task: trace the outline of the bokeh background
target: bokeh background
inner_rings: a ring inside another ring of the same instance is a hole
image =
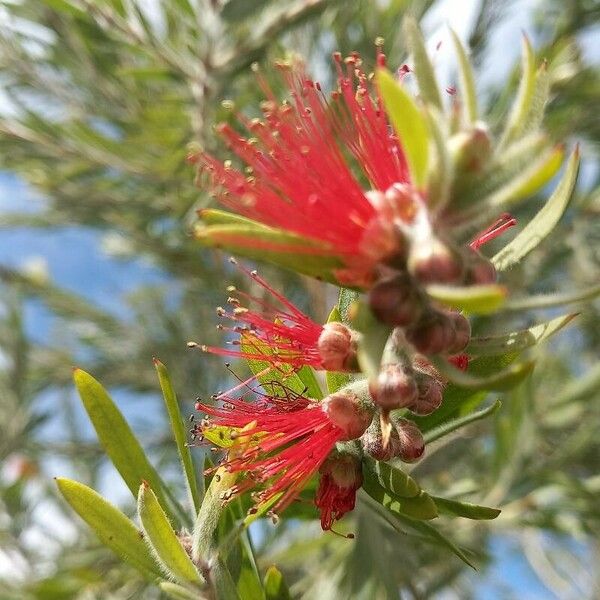
[[[583,162],[578,191],[560,227],[508,280],[513,289],[535,293],[582,288],[600,281],[600,121],[596,112],[600,95],[600,5],[592,0],[353,0],[1,0],[0,17],[0,600],[159,598],[159,594],[109,553],[57,496],[52,476],[69,476],[94,487],[130,513],[134,506],[124,485],[106,461],[72,387],[71,367],[81,365],[107,386],[166,479],[181,491],[177,462],[151,358],[157,355],[169,368],[185,412],[191,414],[194,398],[224,386],[228,376],[221,361],[186,350],[188,339],[216,342],[214,307],[223,302],[225,282],[236,282],[222,255],[200,248],[189,234],[197,210],[211,201],[194,183],[194,171],[185,161],[187,143],[196,142],[219,152],[211,125],[228,116],[220,101],[232,97],[239,108],[253,115],[260,100],[250,63],[268,64],[292,51],[304,55],[310,70],[327,87],[332,85],[331,52],[358,50],[372,64],[375,37],[382,35],[391,66],[405,62],[400,22],[407,10],[420,17],[442,83],[454,86],[457,75],[447,27],[452,26],[469,47],[478,71],[478,91],[497,123],[501,123],[517,83],[521,34],[527,33],[540,56],[551,60],[553,87],[546,128],[555,139],[581,143]],[[503,505],[503,515],[489,524],[453,521],[452,536],[475,553],[481,570],[473,572],[444,550],[386,529],[358,508],[355,515],[356,543],[321,534],[317,524],[264,526],[252,532],[261,567],[277,563],[299,598],[465,598],[572,599],[600,597],[600,325],[600,303],[586,305],[572,328],[535,353],[539,364],[532,378],[507,397],[500,412],[433,452],[416,469],[428,488],[456,494],[476,488],[483,503]],[[323,318],[335,297],[333,288],[264,267],[264,272],[315,318]],[[528,325],[505,313],[477,325],[492,332],[497,324]],[[541,195],[519,209],[527,217],[539,207]],[[554,314],[552,310],[535,310],[531,322]]]

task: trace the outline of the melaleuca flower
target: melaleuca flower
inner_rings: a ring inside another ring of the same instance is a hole
[[[249,402],[223,394],[218,397],[224,402],[223,406],[214,406],[198,403],[195,408],[209,415],[210,419],[202,425],[203,430],[212,426],[223,426],[234,430],[232,437],[237,438],[221,466],[230,472],[239,474],[238,480],[226,495],[226,499],[251,490],[256,490],[253,495],[257,509],[268,506],[275,514],[283,511],[301,492],[309,480],[319,469],[338,442],[359,439],[372,421],[373,409],[349,392],[338,392],[327,397],[320,403],[299,395],[283,398],[266,395],[253,402]]]
[[[256,271],[250,271],[239,265],[240,270],[250,277],[266,291],[279,304],[279,308],[271,303],[231,287],[227,289],[232,295],[228,300],[233,309],[228,311],[220,307],[217,310],[219,315],[234,322],[234,327],[218,326],[221,330],[236,334],[240,337],[230,342],[237,349],[213,347],[190,342],[188,346],[195,347],[199,346],[203,351],[221,355],[268,362],[275,368],[284,363],[296,368],[308,365],[316,369],[332,371],[353,371],[357,370],[355,334],[344,324],[337,322],[320,325],[313,321],[284,296],[271,287]],[[242,305],[241,298],[257,306],[256,311]]]
[[[338,89],[326,98],[319,84],[310,79],[299,62],[278,65],[292,100],[280,104],[260,73],[258,79],[267,99],[262,105],[263,119],[250,119],[238,114],[238,121],[247,132],[247,138],[227,123],[216,128],[229,147],[246,165],[245,171],[235,168],[230,161],[222,162],[205,152],[199,152],[189,158],[210,174],[214,193],[222,204],[244,217],[315,242],[304,246],[285,247],[275,242],[267,249],[273,251],[329,255],[339,258],[342,266],[336,273],[339,281],[363,287],[371,282],[377,263],[392,258],[403,251],[402,235],[389,216],[402,218],[403,206],[385,199],[383,193],[394,185],[411,183],[404,151],[389,125],[378,93],[361,67],[361,58],[355,53],[343,60],[339,53],[335,55],[338,72]],[[256,248],[257,240],[251,236],[229,241],[241,247]],[[372,189],[364,189],[354,170],[362,171]],[[385,58],[380,52],[379,63],[383,65]]]
[[[354,509],[357,491],[362,485],[362,467],[360,459],[352,454],[334,451],[319,468],[320,477],[316,495],[315,502],[321,513],[321,526],[323,530],[331,530],[335,521],[339,520],[347,513]]]

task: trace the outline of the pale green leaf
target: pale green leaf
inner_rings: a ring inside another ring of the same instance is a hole
[[[490,520],[495,519],[502,510],[459,501],[432,496],[433,499],[440,513],[462,517],[475,520]]]
[[[443,119],[443,115],[438,111],[432,109],[428,111],[427,120],[435,152],[429,174],[427,190],[428,190],[428,204],[433,211],[439,211],[446,205],[449,199],[454,175],[454,167],[451,155],[448,148],[448,133],[444,126]]]
[[[472,337],[465,352],[470,355],[478,356],[503,354],[507,352],[520,352],[528,348],[544,341],[570,323],[578,315],[576,313],[561,316],[526,329],[498,336]]]
[[[379,485],[399,497],[406,498],[417,497],[421,491],[421,489],[415,480],[401,470],[386,463],[365,456],[363,459],[363,469],[368,470],[370,475],[375,478]]]
[[[417,80],[421,97],[425,102],[430,103],[440,110],[442,109],[442,100],[432,64],[429,58],[424,39],[416,19],[409,16],[404,19],[403,26],[403,30],[406,40],[407,46],[413,61],[412,68]]]
[[[265,600],[291,600],[291,596],[282,574],[275,566],[270,566],[267,570],[264,579]]]
[[[148,544],[168,575],[180,582],[189,582],[198,584],[202,582],[200,575],[179,540],[157,498],[146,482],[139,487],[138,502],[138,513]]]
[[[535,62],[535,56],[530,43],[527,37],[523,35],[522,66],[522,72],[519,86],[516,97],[507,121],[506,126],[502,135],[500,145],[501,148],[521,135],[525,126],[527,118],[531,108],[535,90],[536,71]]]
[[[580,160],[578,147],[576,148],[569,160],[562,178],[555,190],[542,208],[536,215],[512,241],[493,257],[492,261],[498,270],[503,271],[515,265],[537,246],[554,228],[564,213],[572,196],[577,178]]]
[[[172,582],[164,581],[159,584],[160,589],[170,598],[174,600],[199,600],[199,596],[197,592],[193,592],[182,586]]]
[[[478,118],[477,97],[476,93],[473,69],[465,48],[454,30],[450,28],[450,32],[458,59],[462,97],[463,101],[462,104],[466,122],[470,124],[474,124]]]
[[[103,544],[113,551],[123,561],[140,571],[146,578],[153,580],[162,576],[161,572],[144,541],[142,532],[119,510],[92,489],[78,482],[63,478],[57,478],[56,483],[61,494],[69,504],[94,532]]]
[[[498,311],[504,303],[507,295],[507,289],[503,286],[495,284],[464,286],[462,287],[437,284],[426,286],[427,293],[435,300],[447,306],[472,314],[490,314]]]
[[[427,123],[419,108],[409,94],[398,84],[390,73],[384,69],[378,69],[376,76],[377,84],[387,113],[405,152],[412,180],[417,188],[424,188],[428,174],[429,158],[429,140]]]
[[[185,476],[188,493],[191,505],[194,509],[194,514],[197,514],[200,506],[200,500],[195,473],[195,469],[187,442],[187,436],[176,395],[173,388],[172,383],[166,368],[158,359],[154,359],[154,363],[158,374],[160,384],[176,443],[178,452]]]
[[[600,284],[572,292],[548,294],[544,294],[521,298],[511,299],[504,307],[504,311],[519,311],[524,310],[552,308],[595,299],[596,297],[600,296]]]
[[[149,462],[141,446],[119,410],[100,383],[87,373],[77,368],[74,372],[74,380],[85,409],[93,425],[99,440],[107,455],[134,496],[137,497],[139,487],[142,481],[147,481],[155,491],[162,505],[167,506],[163,489],[163,484],[155,469]],[[171,519],[174,515],[169,513]]]
[[[424,433],[424,438],[426,445],[441,438],[468,425],[483,419],[495,413],[501,407],[501,403],[498,399],[494,404],[482,410],[470,413],[463,417],[445,422],[441,425],[429,431]]]

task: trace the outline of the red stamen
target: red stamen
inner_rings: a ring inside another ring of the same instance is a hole
[[[472,249],[477,250],[483,245],[496,238],[510,228],[517,224],[517,220],[508,213],[503,213],[499,219],[486,229],[478,234],[469,245]]]

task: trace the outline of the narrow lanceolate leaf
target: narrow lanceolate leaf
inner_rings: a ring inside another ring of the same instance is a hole
[[[307,239],[245,219],[243,221],[211,225],[197,225],[194,229],[194,236],[201,243],[210,247],[227,249],[231,253],[256,260],[265,261],[301,273],[333,283],[338,283],[334,271],[343,266],[341,261],[335,254],[334,250]]]
[[[387,69],[379,69],[376,76],[378,87],[382,97],[385,109],[400,140],[404,149],[413,183],[419,188],[423,188],[426,183],[429,161],[429,140],[427,123],[419,108],[409,94],[398,84]]]
[[[154,359],[154,363],[158,374],[159,380],[174,436],[185,477],[188,492],[191,505],[194,509],[194,516],[198,512],[200,505],[200,500],[194,466],[189,448],[187,444],[187,436],[176,395],[173,388],[172,383],[166,368],[158,359]]]
[[[574,313],[561,316],[546,322],[531,327],[525,330],[516,331],[511,333],[499,336],[473,337],[470,342],[466,350],[467,354],[478,356],[503,354],[507,352],[520,352],[528,348],[544,341],[559,331],[573,320],[578,314]]]
[[[424,434],[424,440],[426,444],[428,444],[441,438],[468,425],[483,419],[497,412],[502,404],[498,399],[495,403],[488,407],[479,411],[473,412],[463,417],[445,422],[441,425]]]
[[[537,246],[554,228],[564,213],[567,207],[574,190],[580,163],[579,151],[577,147],[568,161],[563,177],[553,193],[539,212],[509,244],[493,257],[492,261],[498,270],[505,270],[515,265]]]
[[[164,581],[159,584],[159,588],[170,598],[174,600],[199,600],[199,596],[197,592],[193,592],[182,586],[172,582]]]
[[[466,122],[473,125],[478,119],[477,99],[473,69],[464,46],[453,29],[450,30],[451,35],[456,52],[458,60],[460,76],[460,88],[462,93],[463,107]]]
[[[189,582],[198,584],[202,582],[200,575],[179,540],[157,498],[146,482],[139,487],[138,502],[138,513],[148,544],[168,576],[172,577],[181,583]]]
[[[268,568],[264,578],[264,582],[265,600],[291,600],[291,596],[282,574],[274,565]]]
[[[507,295],[507,289],[503,286],[495,284],[461,287],[436,284],[427,286],[426,291],[435,300],[450,307],[472,314],[489,314],[498,311],[504,303]]]
[[[535,363],[534,361],[525,361],[521,363],[513,364],[504,369],[485,377],[474,376],[470,373],[458,369],[444,360],[437,358],[432,358],[432,364],[446,377],[452,382],[463,388],[474,390],[492,390],[503,391],[514,387],[523,381],[533,370]]]
[[[477,520],[490,520],[494,519],[500,514],[501,510],[469,503],[432,496],[433,499],[440,513],[452,515]]]
[[[387,341],[392,330],[389,326],[383,324],[376,319],[367,305],[361,302],[357,302],[352,306],[351,313],[352,326],[355,330],[361,333],[358,343],[357,355],[359,364],[362,372],[366,374],[368,378],[375,378],[379,372],[382,357]]]
[[[504,306],[504,311],[517,311],[535,309],[551,308],[592,300],[600,296],[600,284],[579,290],[573,292],[545,294],[513,299]]]
[[[155,469],[148,460],[141,446],[121,413],[100,383],[87,373],[77,368],[74,372],[74,380],[83,404],[95,430],[99,440],[106,453],[134,496],[137,497],[139,487],[142,481],[147,481],[155,491],[162,505],[167,506],[163,491],[163,484]]]
[[[528,115],[525,119],[521,133],[529,133],[538,129],[543,119],[546,105],[549,97],[551,79],[547,62],[544,60],[536,72],[534,90]]]
[[[539,156],[528,166],[520,171],[514,178],[488,196],[482,199],[482,203],[490,207],[500,208],[517,202],[534,194],[550,181],[558,171],[563,162],[565,151],[563,145],[558,145]]]
[[[506,126],[501,138],[500,147],[504,147],[507,143],[519,137],[525,126],[531,108],[535,90],[536,70],[534,53],[528,38],[524,35],[523,40],[522,69],[521,79],[515,100],[508,118]]]
[[[438,515],[437,507],[431,497],[425,492],[421,490],[417,496],[411,497],[401,497],[386,489],[378,483],[377,479],[373,475],[371,471],[365,469],[362,488],[368,495],[391,512],[398,515],[405,515],[418,520],[428,520],[436,518]]]
[[[61,494],[69,504],[94,532],[99,537],[100,541],[125,562],[140,571],[146,578],[153,580],[162,576],[159,568],[143,539],[143,534],[124,514],[92,489],[78,482],[63,478],[57,478],[56,483]]]
[[[381,461],[376,461],[368,457],[364,457],[363,462],[364,469],[368,470],[370,477],[374,477],[379,485],[388,490],[397,496],[407,498],[415,497],[419,495],[421,489],[415,480],[401,470]]]
[[[405,17],[403,24],[403,30],[406,38],[408,49],[412,57],[413,62],[412,69],[417,79],[418,84],[421,97],[424,101],[430,103],[440,110],[442,109],[442,102],[440,92],[432,65],[426,48],[424,39],[416,19],[412,17]]]
[[[429,170],[428,189],[428,204],[432,210],[441,210],[447,203],[449,198],[454,176],[454,165],[447,145],[448,134],[443,122],[444,118],[441,112],[433,109],[428,111],[428,124],[435,151],[434,158]]]

